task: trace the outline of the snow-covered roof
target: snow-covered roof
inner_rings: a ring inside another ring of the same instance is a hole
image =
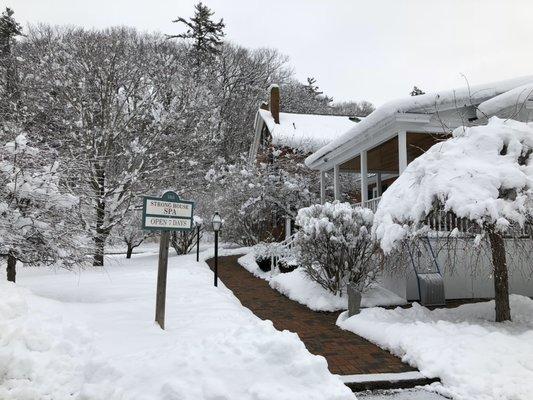
[[[378,108],[362,121],[347,132],[309,156],[305,161],[308,166],[357,137],[361,135],[388,118],[400,113],[431,114],[440,111],[474,105],[477,105],[501,94],[509,91],[523,85],[533,82],[533,75],[487,84],[461,88],[415,96],[408,97],[386,103]]]
[[[338,138],[355,126],[357,122],[351,120],[346,116],[317,115],[311,114],[280,113],[279,117],[280,123],[276,124],[269,110],[260,109],[259,114],[265,123],[272,136],[272,144],[279,146],[286,146],[291,148],[300,150],[307,153],[315,151],[334,140]]]
[[[528,100],[533,100],[533,81],[529,83],[515,88],[488,100],[482,103],[478,106],[477,115],[480,119],[487,116],[499,115],[502,112],[508,110],[511,115],[505,115],[508,117],[516,116],[525,105]]]

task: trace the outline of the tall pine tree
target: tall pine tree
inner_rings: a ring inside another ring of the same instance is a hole
[[[414,86],[410,94],[412,96],[416,96],[425,94],[425,92],[416,86]]]
[[[10,119],[10,115],[13,110],[12,106],[17,102],[18,95],[16,66],[15,61],[12,55],[12,46],[15,37],[22,35],[22,27],[13,17],[14,11],[7,7],[0,17],[0,63],[1,77],[2,81],[0,85],[0,95],[3,97],[1,113],[4,120]]]
[[[222,39],[224,35],[223,30],[225,26],[222,18],[217,23],[211,19],[215,13],[200,1],[195,7],[195,14],[190,20],[180,17],[171,22],[185,24],[188,28],[186,32],[178,35],[170,35],[169,38],[193,39],[194,43],[194,49],[198,54],[207,55],[215,55],[220,54],[220,47],[223,43]]]

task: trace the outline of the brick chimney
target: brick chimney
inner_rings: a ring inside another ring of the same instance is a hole
[[[269,105],[269,109],[276,124],[280,123],[279,117],[280,107],[280,90],[278,85],[271,85],[269,89],[270,94]]]

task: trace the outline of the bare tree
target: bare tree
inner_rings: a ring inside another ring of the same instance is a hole
[[[165,54],[156,57],[157,44],[165,39],[154,36],[142,36],[131,30],[123,28],[111,29],[103,31],[87,31],[75,28],[56,29],[45,27],[30,30],[25,48],[28,60],[24,84],[30,88],[28,98],[33,104],[37,104],[35,119],[50,127],[51,135],[57,142],[62,159],[69,163],[69,185],[74,192],[80,194],[81,221],[94,240],[94,265],[103,265],[104,244],[112,228],[120,222],[137,192],[139,183],[159,169],[159,160],[155,155],[160,149],[160,140],[168,114],[163,105],[164,101],[163,94],[154,77],[165,65]],[[51,114],[50,110],[57,110],[57,114]]]

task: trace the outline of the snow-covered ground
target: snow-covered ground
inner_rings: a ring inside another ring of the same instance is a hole
[[[439,309],[432,311],[417,304],[408,309],[397,308],[393,310],[375,308],[363,310],[360,314],[347,319],[343,313],[339,318],[338,325],[342,328],[356,333],[401,357],[406,362],[416,367],[427,377],[440,377],[443,385],[431,385],[436,391],[455,400],[528,400],[532,398],[533,388],[533,300],[522,296],[512,295],[511,302],[513,322],[494,323],[494,301],[465,305],[452,309]]]
[[[344,310],[348,308],[348,303],[347,296],[336,296],[308,278],[302,269],[298,268],[292,272],[280,274],[273,276],[261,270],[255,261],[254,255],[250,252],[238,260],[241,265],[256,276],[269,281],[270,286],[291,299],[300,303],[315,311],[327,311],[331,312],[340,310]],[[361,307],[368,307],[399,305],[406,304],[405,300],[388,290],[376,284],[369,288],[363,295],[361,303]]]
[[[0,280],[0,399],[51,399],[130,400],[156,399],[160,400],[239,399],[354,399],[353,395],[338,377],[329,373],[325,358],[309,354],[295,333],[275,330],[270,321],[262,321],[242,305],[225,286],[213,287],[212,274],[204,262],[197,263],[194,256],[171,256],[169,260],[166,313],[166,330],[162,331],[153,321],[154,313],[157,260],[157,249],[153,248],[128,260],[122,255],[108,256],[106,270],[87,270],[80,273],[20,268],[17,285]]]

